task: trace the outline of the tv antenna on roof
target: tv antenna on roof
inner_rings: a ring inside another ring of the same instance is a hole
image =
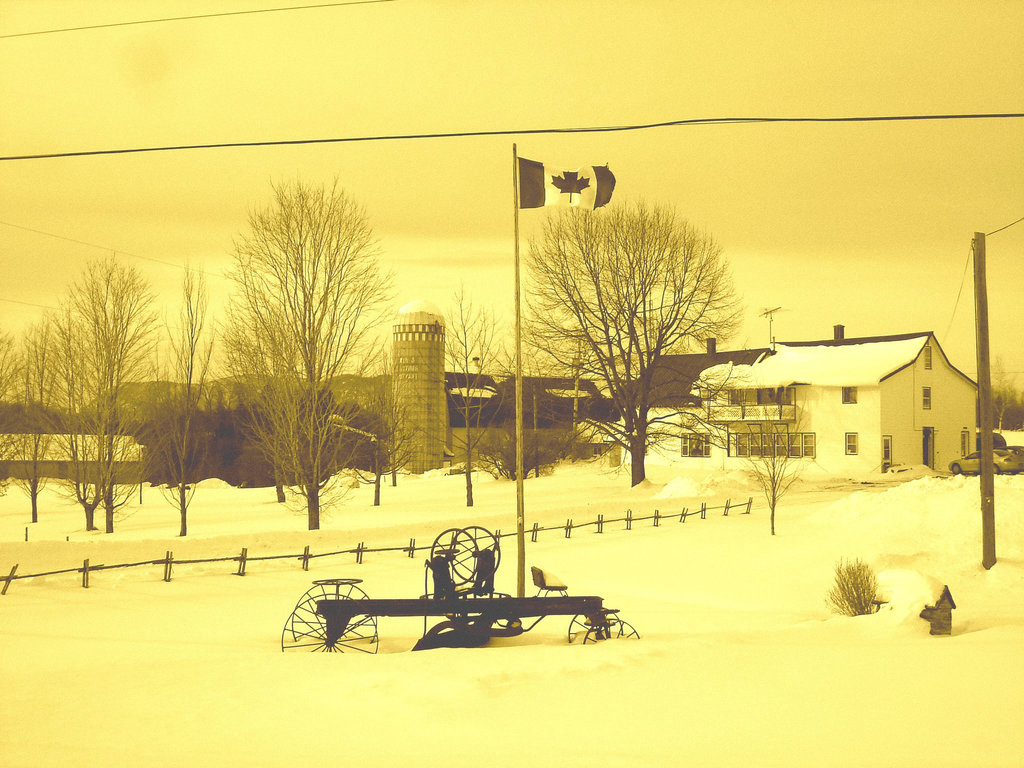
[[[773,317],[775,313],[782,311],[786,311],[782,306],[772,308],[765,308],[761,311],[760,316],[767,317],[769,324],[769,341],[774,351],[774,338],[772,331]]]

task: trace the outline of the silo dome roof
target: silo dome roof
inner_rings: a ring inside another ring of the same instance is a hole
[[[443,314],[437,306],[427,300],[419,299],[408,303],[401,307],[398,311],[398,315],[425,314],[433,315],[439,319],[443,320]]]

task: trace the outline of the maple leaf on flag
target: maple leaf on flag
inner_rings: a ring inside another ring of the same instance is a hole
[[[562,194],[579,194],[584,189],[590,186],[590,180],[587,178],[579,178],[578,172],[565,172],[560,176],[553,176],[552,183]]]

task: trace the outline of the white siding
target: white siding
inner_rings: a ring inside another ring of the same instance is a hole
[[[946,469],[950,461],[960,456],[961,432],[968,429],[972,451],[975,434],[975,413],[976,387],[948,365],[942,353],[933,344],[932,369],[925,369],[923,354],[911,365],[890,377],[881,383],[881,401],[882,433],[893,435],[893,463],[910,464],[922,464],[924,460],[923,445],[924,427],[933,427],[935,444],[934,468],[940,470]],[[931,387],[931,408],[927,411],[923,407],[922,387]]]
[[[798,420],[797,430],[816,434],[816,463],[829,472],[849,472],[881,471],[881,422],[879,410],[880,395],[878,386],[857,386],[857,403],[843,404],[841,386],[818,387],[802,386],[797,388]],[[856,433],[858,437],[858,454],[846,455],[846,433]]]

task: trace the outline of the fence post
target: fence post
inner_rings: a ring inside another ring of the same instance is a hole
[[[599,513],[597,517],[597,533],[602,534],[603,532],[603,525],[604,523],[603,514]]]
[[[683,507],[682,512],[681,510],[680,518],[679,522],[685,522],[687,515],[687,507]]]
[[[728,516],[729,511],[730,507],[730,503],[731,499],[727,499],[727,500],[725,504],[723,516]]]
[[[164,570],[164,575],[163,580],[168,583],[171,579],[173,556],[172,551],[167,550],[165,555]]]
[[[238,559],[239,561],[239,566],[236,575],[240,576],[244,576],[246,567],[247,555],[247,548],[242,548],[241,553]]]
[[[626,530],[631,530],[632,522],[632,513],[631,509],[626,509]]]
[[[310,547],[307,543],[304,548],[304,551],[302,557],[302,568],[304,571],[308,571],[310,555]]]
[[[531,534],[531,541],[536,543],[539,528],[539,524],[535,521],[533,524]]]
[[[8,576],[5,578],[3,587],[0,591],[0,595],[5,595],[11,582],[14,578],[16,572],[18,568],[18,564],[15,564],[12,568]]]
[[[746,505],[746,510],[747,511],[742,514],[748,514],[748,516],[751,512],[752,500],[752,496],[748,497],[748,501]]]
[[[701,519],[706,519],[706,516],[707,506],[706,502],[702,502],[701,506],[700,515]]]
[[[659,519],[660,513],[658,509],[655,509],[654,514],[654,519],[653,521],[654,527],[659,527]]]
[[[90,559],[86,558],[83,563],[82,574],[82,588],[89,588],[89,560]]]
[[[362,564],[363,553],[365,549],[363,541],[359,542],[355,551],[356,555],[356,560],[357,564]]]
[[[571,518],[567,520],[565,527],[565,538],[571,538],[572,528],[572,520]]]

